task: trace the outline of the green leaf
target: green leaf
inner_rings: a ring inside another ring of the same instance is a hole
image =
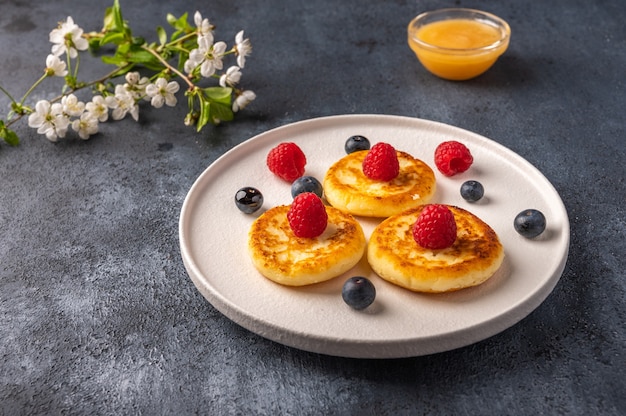
[[[12,146],[16,146],[19,145],[19,138],[15,132],[14,131],[7,128],[3,125],[0,129],[0,137],[8,144]]]
[[[167,42],[167,34],[165,30],[162,26],[158,26],[156,30],[159,41],[160,44],[163,45]]]
[[[176,18],[173,14],[169,13],[167,13],[166,18],[167,22],[171,25],[173,26],[177,19]]]
[[[112,7],[106,7],[105,12],[103,24],[103,31],[107,31],[115,29],[114,28],[115,22],[114,18],[113,9]]]
[[[117,56],[102,56],[101,59],[105,64],[109,64],[113,65],[122,66],[126,64],[128,62],[124,57],[115,55]]]
[[[198,98],[200,106],[200,115],[197,124],[197,131],[199,131],[208,123],[216,124],[221,121],[231,121],[234,117],[231,107],[231,102],[232,88],[222,87],[211,87],[202,89],[202,93],[198,95]],[[190,101],[190,109],[192,105]]]
[[[100,45],[104,45],[110,43],[114,44],[119,45],[125,41],[126,40],[125,35],[123,32],[108,32],[102,37],[100,41]]]
[[[167,17],[168,22],[172,27],[177,30],[171,35],[171,42],[176,40],[187,33],[194,31],[194,30],[187,20],[188,18],[188,13],[184,13],[181,17],[177,18],[169,13]]]
[[[178,61],[177,68],[179,71],[184,71],[184,65],[186,61],[188,58],[188,54],[185,52],[180,52],[178,57]]]
[[[157,58],[149,52],[143,49],[141,45],[136,45],[128,43],[124,43],[119,45],[114,56],[103,56],[102,59],[104,63],[122,66],[128,63],[139,64],[151,69],[158,71],[162,70],[163,66]]]
[[[224,104],[230,105],[231,102],[232,88],[226,87],[208,87],[203,90],[206,97],[212,101]]]
[[[180,37],[180,35],[184,33],[184,32],[180,30],[173,32],[170,39],[172,42],[176,40]]]
[[[129,52],[131,48],[131,44],[127,42],[126,42],[119,45],[116,52],[116,55],[121,56],[123,56]]]
[[[142,37],[132,37],[131,40],[131,42],[133,45],[140,46],[146,43],[144,38]]]
[[[88,41],[88,46],[90,51],[95,53],[95,52],[99,51],[101,45],[100,40],[101,42],[101,38],[90,38]]]
[[[201,98],[200,97],[199,103],[200,101],[200,116],[197,123],[197,131],[199,132],[211,119],[211,103]]]
[[[230,105],[225,104],[216,102],[212,103],[212,121],[213,123],[215,118],[221,121],[230,121],[234,119],[234,114],[232,110]]]
[[[18,135],[12,130],[7,130],[7,136],[4,138],[6,142],[10,145],[15,146],[19,145],[20,140],[19,139]]]
[[[152,54],[144,50],[134,50],[129,52],[126,56],[129,62],[145,64],[153,64],[159,62]]]
[[[185,31],[192,29],[187,20],[188,18],[188,14],[187,12],[177,19],[174,15],[170,14],[167,15],[167,20],[169,24],[173,27],[178,30]]]
[[[153,55],[149,52],[145,50],[141,49],[137,47],[131,47],[127,52],[121,55],[125,61],[131,63],[141,65],[149,69],[156,71],[162,71],[164,67],[162,63]]]
[[[118,0],[115,0],[113,6],[105,10],[103,30],[102,31],[106,34],[101,40],[100,45],[103,45],[107,43],[113,43],[118,44],[125,40],[131,39],[131,30],[123,19],[121,9]]]
[[[119,0],[114,0],[113,8],[112,13],[113,11],[113,16],[114,24],[116,29],[121,30],[125,28],[124,20],[123,19],[121,9],[119,4]]]

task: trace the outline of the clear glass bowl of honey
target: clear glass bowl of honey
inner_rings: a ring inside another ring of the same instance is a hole
[[[479,76],[489,69],[506,50],[510,41],[511,31],[507,22],[493,14],[473,9],[455,8],[450,8],[431,11],[420,14],[411,21],[408,26],[408,43],[421,63],[428,71],[441,78],[458,81],[470,79]]]

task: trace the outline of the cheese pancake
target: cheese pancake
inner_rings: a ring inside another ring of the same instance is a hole
[[[350,215],[327,205],[328,224],[321,236],[314,238],[304,238],[296,237],[290,227],[287,217],[289,206],[278,206],[268,210],[255,220],[249,231],[248,248],[254,265],[264,276],[273,281],[287,286],[301,286],[325,281],[340,275],[352,268],[360,261],[365,251],[366,241],[361,225]]]
[[[363,173],[362,164],[368,151],[364,150],[348,154],[333,164],[327,171],[323,182],[324,194],[329,204],[345,212],[361,216],[385,218],[403,211],[429,202],[435,192],[436,186],[434,173],[428,165],[404,152],[396,150],[400,167],[400,172],[396,178],[387,182],[370,179]]]
[[[433,293],[453,291],[481,284],[488,279],[498,270],[504,259],[504,251],[497,235],[491,227],[469,211],[453,206],[448,206],[455,218],[457,229],[457,239],[451,247],[437,250],[423,248],[414,240],[412,229],[423,207],[420,206],[384,220],[373,231],[369,241],[367,257],[371,267],[380,277],[392,283],[417,292],[429,292]]]

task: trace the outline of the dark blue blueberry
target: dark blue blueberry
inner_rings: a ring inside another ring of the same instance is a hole
[[[251,214],[255,212],[260,209],[263,203],[263,196],[259,190],[255,188],[251,187],[245,187],[240,189],[236,192],[235,199],[236,206],[243,212],[247,214]]]
[[[376,295],[376,290],[371,281],[364,277],[360,276],[356,276],[347,280],[344,284],[342,290],[342,297],[346,304],[355,309],[360,310],[364,309],[371,305],[375,299]]]
[[[468,202],[475,202],[481,199],[484,195],[484,189],[481,183],[474,180],[470,180],[463,183],[460,189],[461,196]]]
[[[364,150],[370,150],[370,144],[369,140],[365,137],[360,135],[356,135],[350,137],[346,142],[344,148],[346,153],[349,154],[357,151]]]
[[[311,176],[302,176],[294,181],[291,186],[291,194],[293,198],[302,193],[306,192],[310,192],[315,193],[318,197],[322,198],[323,190],[322,184],[315,178]]]
[[[526,209],[518,214],[515,218],[514,223],[515,230],[524,237],[529,238],[533,238],[541,234],[546,229],[546,219],[542,212],[535,209]]]

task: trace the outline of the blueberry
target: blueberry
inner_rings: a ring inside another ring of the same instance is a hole
[[[518,214],[515,218],[514,223],[515,230],[524,237],[529,238],[533,238],[541,234],[546,229],[546,220],[544,214],[535,209],[526,209]]]
[[[365,137],[360,135],[356,135],[350,137],[346,142],[344,148],[346,153],[349,154],[361,150],[370,150],[370,144],[369,140]]]
[[[291,194],[293,198],[302,193],[306,192],[310,192],[315,193],[318,197],[322,198],[323,190],[322,184],[315,178],[311,176],[302,176],[294,181],[291,186]]]
[[[235,202],[237,207],[243,212],[247,214],[251,214],[255,212],[260,209],[263,203],[263,196],[259,190],[255,188],[251,187],[243,187],[236,192],[235,197]]]
[[[483,197],[484,193],[484,189],[481,183],[474,180],[470,180],[463,183],[460,189],[461,196],[468,202],[475,202],[479,200]]]
[[[342,298],[349,306],[355,309],[360,310],[367,308],[371,304],[372,304],[376,296],[376,290],[371,281],[364,277],[360,276],[355,276],[347,280],[344,284],[342,290]]]

